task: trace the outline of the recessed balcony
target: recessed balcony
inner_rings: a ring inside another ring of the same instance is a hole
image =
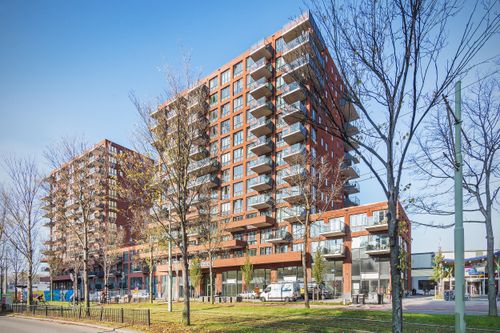
[[[307,153],[307,149],[305,145],[298,143],[297,143],[285,149],[283,155],[283,160],[289,164],[296,164],[300,159],[303,155]]]
[[[299,101],[303,101],[306,97],[306,93],[304,88],[297,82],[293,82],[293,83],[285,86],[283,90],[282,97],[285,101],[286,103],[291,104],[292,104]]]
[[[273,244],[283,244],[290,243],[293,239],[292,235],[285,229],[276,229],[278,230],[273,230],[264,241],[265,242]]]
[[[253,64],[252,65],[249,70],[251,75],[252,79],[256,81],[262,78],[264,78],[269,79],[272,75],[272,71],[273,69],[271,64],[264,58],[263,58]]]
[[[264,136],[265,137],[261,137],[256,140],[254,145],[251,149],[253,153],[259,156],[262,155],[267,154],[273,150],[273,143],[271,139]]]
[[[266,228],[271,226],[275,224],[275,220],[273,217],[262,215],[260,215],[255,217],[238,221],[230,222],[224,225],[224,229],[230,232],[238,232],[246,230],[253,230],[261,228]]]
[[[250,85],[250,93],[255,100],[257,100],[263,97],[267,97],[271,95],[272,95],[273,87],[271,83],[265,78],[261,78]]]
[[[253,196],[248,199],[249,205],[251,207],[258,210],[271,208],[273,204],[273,202],[272,198],[268,195],[262,195]]]
[[[271,158],[267,156],[261,156],[257,159],[249,162],[250,166],[250,169],[258,174],[261,174],[266,173],[271,171],[273,166],[273,162]]]
[[[282,199],[287,202],[291,204],[295,204],[301,201],[303,197],[299,187],[297,186],[292,186],[294,187],[287,188],[283,190],[283,195]]]
[[[344,245],[339,245],[335,246],[325,247],[321,249],[322,255],[325,259],[329,259],[331,260],[336,259],[340,259],[345,257],[345,253],[346,251]]]
[[[188,172],[194,174],[200,175],[210,173],[216,171],[220,168],[220,163],[215,159],[209,158],[205,158],[205,159],[191,163],[188,168]]]
[[[288,168],[282,178],[285,181],[289,184],[292,185],[296,184],[297,181],[304,178],[306,174],[306,170],[303,165],[297,164]]]
[[[270,43],[266,43],[266,41],[260,41],[260,42],[251,47],[249,55],[252,59],[253,61],[257,61],[262,58],[270,59],[272,57],[273,51],[272,47]]]
[[[307,114],[307,110],[304,104],[300,102],[296,102],[296,103],[289,105],[285,105],[285,106],[282,110],[282,115],[283,119],[286,123],[290,125],[303,120],[305,119]]]
[[[272,114],[274,109],[273,103],[269,101],[268,102],[266,98],[262,98],[258,100],[253,100],[250,104],[250,113],[251,113],[253,117],[257,118],[266,117]]]
[[[296,123],[289,126],[283,130],[282,135],[283,140],[288,144],[291,145],[295,144],[302,141],[306,139],[307,135],[307,130],[302,123]]]
[[[253,178],[249,180],[249,186],[252,190],[259,191],[264,191],[268,190],[272,188],[272,179],[270,176],[266,175],[260,175],[259,177]]]
[[[320,230],[319,235],[323,236],[327,238],[331,238],[344,236],[346,233],[346,227],[344,223],[331,223],[327,224],[322,225]]]
[[[271,119],[267,119],[266,117],[262,117],[258,119],[255,122],[250,125],[250,129],[251,133],[257,137],[268,135],[272,133],[274,128],[274,125]]]
[[[381,238],[376,241],[369,242],[366,248],[366,254],[373,256],[384,256],[390,254],[389,238],[388,237],[384,237],[382,238]]]

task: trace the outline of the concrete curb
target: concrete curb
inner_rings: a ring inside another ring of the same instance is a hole
[[[53,318],[47,318],[27,316],[12,314],[11,317],[21,318],[30,320],[39,321],[53,322],[68,325],[82,326],[86,327],[90,327],[102,330],[105,332],[126,333],[141,333],[141,331],[134,330],[128,329],[122,327],[104,326],[88,323],[79,322],[62,320]]]

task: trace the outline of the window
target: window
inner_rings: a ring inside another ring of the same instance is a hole
[[[210,121],[212,122],[217,120],[218,118],[218,109],[210,111]]]
[[[227,87],[221,90],[221,101],[223,101],[227,100],[230,96],[230,92],[229,87]]]
[[[380,211],[374,211],[373,214],[373,223],[375,224],[383,222],[387,217],[387,210],[384,210]]]
[[[304,225],[299,223],[295,223],[293,224],[292,225],[292,235],[294,239],[302,239],[302,238],[304,234]]]
[[[243,63],[242,61],[233,66],[233,77],[236,77],[242,73],[243,69]]]
[[[243,209],[243,201],[242,199],[238,199],[233,202],[233,213],[238,214],[236,213],[241,213]]]
[[[209,86],[210,90],[211,91],[215,90],[218,86],[218,77],[216,77],[212,78],[209,82]]]
[[[280,89],[285,83],[284,78],[283,80],[283,76],[281,76],[277,78],[276,83],[276,89]]]
[[[209,101],[211,106],[217,104],[218,102],[218,93],[214,93],[216,94],[211,95]]]
[[[233,169],[233,180],[235,180],[243,177],[243,165],[238,165],[240,166],[235,166]]]
[[[243,148],[239,148],[233,151],[233,162],[235,163],[241,161],[243,158]]]
[[[222,171],[222,182],[229,182],[230,180],[230,170],[228,169]]]
[[[246,166],[246,175],[248,176],[250,176],[256,173],[253,171],[252,171],[251,167],[251,163],[247,163]]]
[[[236,95],[242,92],[243,88],[243,80],[241,79],[237,81],[233,84],[233,95]]]
[[[230,114],[230,103],[226,103],[228,104],[224,104],[221,109],[221,118],[224,118]]]
[[[276,69],[279,70],[285,65],[285,62],[283,58],[281,57],[280,57],[276,59]]]
[[[223,85],[227,83],[228,81],[229,83],[230,77],[230,72],[231,71],[228,70],[224,71],[221,75],[221,85]]]
[[[230,198],[230,186],[225,186],[221,188],[222,201],[223,200],[225,200]]]
[[[239,145],[243,143],[243,131],[239,131],[233,135],[233,146],[235,146]]]
[[[247,57],[246,60],[246,69],[248,72],[250,68],[254,63],[253,59],[251,57]]]
[[[251,95],[250,93],[246,93],[246,103],[245,105],[247,106],[251,104],[254,99]]]
[[[283,178],[287,173],[287,169],[284,169],[277,171],[276,182],[277,185],[282,185],[286,183],[283,179]]]
[[[272,247],[261,247],[260,250],[260,255],[268,255],[272,254]]]
[[[221,123],[221,134],[224,134],[229,132],[230,130],[230,120],[226,120]]]
[[[237,114],[239,115],[234,116],[233,121],[233,129],[236,129],[242,126],[242,114]]]
[[[251,123],[255,118],[251,113],[250,110],[247,110],[246,114],[246,118],[247,124]]]
[[[283,158],[283,153],[284,151],[283,150],[276,153],[276,164],[279,166],[284,165],[286,163]]]
[[[221,150],[224,150],[230,148],[230,136],[227,136],[221,139]]]
[[[239,110],[243,107],[243,96],[237,97],[239,98],[234,99],[233,104],[233,112],[235,112]]]
[[[280,52],[283,51],[286,45],[285,40],[284,42],[283,38],[280,38],[276,40],[276,45],[275,50],[276,48],[276,52]]]
[[[226,216],[224,215],[229,215],[230,213],[231,206],[230,202],[225,203],[221,204],[221,215]]]
[[[231,159],[231,155],[230,153],[226,153],[221,155],[221,164],[224,166],[230,164]]]
[[[218,125],[216,125],[211,127],[210,128],[210,138],[212,138],[217,137],[218,133]]]
[[[250,75],[247,75],[246,78],[246,88],[249,89],[250,89],[251,84],[254,82],[254,81]]]
[[[217,141],[210,144],[210,154],[212,155],[216,155],[218,152],[218,143]]]
[[[316,142],[316,130],[317,129],[313,128],[311,130],[311,137],[314,142]]]
[[[360,231],[364,229],[364,228],[367,224],[367,216],[364,212],[363,214],[359,214],[351,215],[349,219],[350,219],[350,225],[351,231]]]
[[[233,188],[233,196],[239,196],[243,194],[243,182],[237,182],[239,183],[234,183]]]
[[[247,243],[250,245],[256,244],[256,233],[257,235],[256,231],[252,231],[247,234]]]

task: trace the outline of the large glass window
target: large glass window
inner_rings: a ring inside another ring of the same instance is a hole
[[[221,90],[221,102],[225,101],[225,100],[229,99],[230,96],[230,92],[229,87],[227,87]]]
[[[233,213],[237,214],[242,212],[243,208],[243,200],[241,199],[236,199],[238,200],[234,200],[233,205]]]
[[[209,82],[209,86],[210,90],[211,91],[215,90],[218,86],[218,77],[216,77],[212,78]]]
[[[227,83],[228,81],[229,83],[230,77],[230,70],[228,70],[224,71],[221,75],[221,84],[223,85]]]
[[[367,224],[367,217],[366,213],[362,213],[364,214],[357,214],[351,215],[349,219],[350,223],[350,228],[352,232],[364,230]]]
[[[233,77],[236,77],[240,75],[243,71],[243,61],[240,61],[240,62],[233,66]]]
[[[243,97],[241,96],[235,99],[234,98],[233,105],[233,111],[235,112],[239,110],[243,107]]]
[[[238,114],[233,117],[233,129],[236,129],[242,126],[242,114]]]
[[[229,132],[230,130],[230,121],[229,119],[227,120],[222,122],[221,125],[221,134],[224,134]]]
[[[236,132],[233,136],[233,146],[237,146],[243,143],[243,131],[238,131],[240,132]]]
[[[218,102],[218,93],[214,93],[216,94],[211,95],[209,101],[211,106],[217,104]]]
[[[230,103],[227,103],[223,105],[221,109],[221,118],[226,118],[224,117],[229,116],[230,112]]]
[[[233,168],[233,178],[234,180],[239,179],[243,177],[243,165],[238,165]]]
[[[236,95],[242,92],[243,88],[243,80],[241,79],[237,81],[233,84],[233,95]]]
[[[231,153],[226,153],[221,155],[221,163],[223,166],[228,165],[231,161]]]
[[[221,139],[221,150],[224,150],[230,148],[230,136],[227,136]]]
[[[236,182],[238,183],[234,183],[233,188],[233,196],[239,196],[243,194],[243,182]]]
[[[216,109],[211,111],[210,112],[210,121],[212,122],[217,120],[218,118],[218,109]]]
[[[233,162],[235,163],[241,161],[243,158],[243,148],[238,148],[233,151]]]

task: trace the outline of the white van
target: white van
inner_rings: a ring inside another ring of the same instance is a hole
[[[284,283],[275,283],[268,285],[260,295],[260,299],[262,302],[269,301],[287,301],[285,302],[296,301],[300,296],[300,285],[296,282],[286,282]]]

